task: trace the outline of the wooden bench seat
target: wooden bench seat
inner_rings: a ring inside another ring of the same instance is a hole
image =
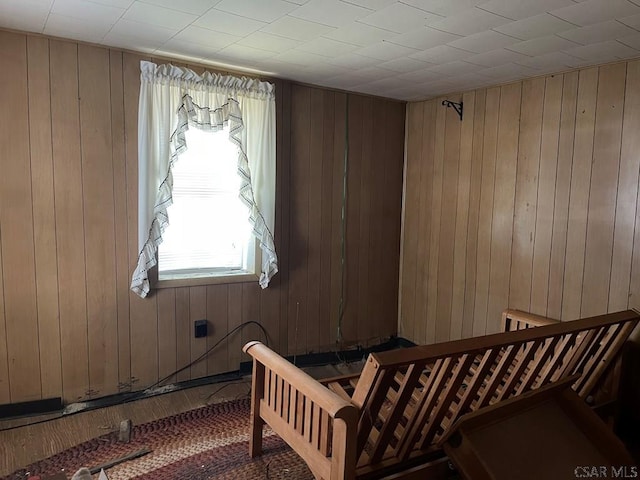
[[[425,471],[431,471],[435,476],[443,474],[443,452],[440,443],[450,428],[461,416],[563,379],[576,376],[573,388],[582,399],[593,398],[621,347],[640,320],[636,311],[626,311],[567,322],[560,322],[529,314],[508,310],[502,315],[506,331],[498,334],[370,354],[360,374],[318,382],[259,342],[249,342],[243,349],[253,357],[251,456],[260,455],[263,423],[267,423],[304,459],[315,476],[324,479],[398,477],[398,472],[424,479]]]

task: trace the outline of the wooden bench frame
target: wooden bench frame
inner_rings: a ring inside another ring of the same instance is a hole
[[[442,474],[444,462],[441,441],[458,418],[465,414],[575,375],[574,389],[582,399],[592,396],[624,343],[640,320],[638,314],[631,310],[567,322],[559,322],[535,315],[509,310],[502,315],[506,332],[479,337],[370,354],[360,374],[319,381],[315,380],[259,342],[249,342],[243,350],[253,357],[253,369],[250,453],[252,457],[261,454],[262,429],[265,422],[303,458],[316,478],[332,479],[381,478],[386,476],[424,478],[425,470]]]

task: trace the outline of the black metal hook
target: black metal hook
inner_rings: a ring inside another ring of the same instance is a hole
[[[457,112],[459,116],[461,121],[462,121],[463,115],[463,102],[454,102],[447,100],[443,100],[441,104],[447,107],[453,107],[456,112]]]

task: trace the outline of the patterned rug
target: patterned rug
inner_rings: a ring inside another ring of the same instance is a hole
[[[115,432],[93,439],[15,472],[2,480],[20,480],[29,478],[50,476],[64,471],[68,478],[81,467],[93,467],[148,447],[152,452],[138,458],[122,463],[106,470],[109,480],[142,479],[152,480],[267,479],[313,479],[312,475],[302,460],[273,432],[265,427],[262,456],[253,460],[248,456],[248,448],[250,404],[247,398],[204,407],[141,425],[132,427],[130,443],[119,443]]]

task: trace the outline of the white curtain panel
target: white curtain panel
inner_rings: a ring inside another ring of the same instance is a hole
[[[273,84],[252,79],[206,73],[200,75],[188,69],[142,61],[138,126],[139,218],[138,227],[140,252],[137,265],[132,277],[131,290],[143,298],[150,292],[148,272],[157,262],[157,251],[164,231],[168,224],[167,209],[172,202],[173,179],[171,169],[181,153],[187,148],[184,132],[192,127],[207,131],[217,131],[229,124],[229,139],[238,146],[238,172],[241,178],[240,198],[248,206],[253,234],[259,242],[262,253],[260,284],[264,289],[278,270],[273,236],[275,216],[276,146],[275,89]]]

